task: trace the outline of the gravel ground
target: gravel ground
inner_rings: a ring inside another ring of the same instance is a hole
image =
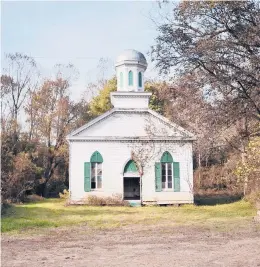
[[[253,223],[248,228],[242,229],[235,229],[227,233],[193,226],[182,226],[168,227],[159,225],[155,226],[142,226],[138,225],[109,230],[92,230],[85,226],[76,227],[53,230],[46,229],[39,235],[34,234],[30,236],[14,236],[2,235],[2,266],[46,266],[50,267],[65,266],[89,267],[110,266],[142,266],[155,267],[180,266],[184,267],[189,266],[209,267],[230,266],[249,266],[251,267],[260,266],[260,227]]]

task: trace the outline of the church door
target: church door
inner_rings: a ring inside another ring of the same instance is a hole
[[[137,167],[136,163],[133,160],[129,160],[124,169],[123,185],[124,191],[124,200],[140,200],[140,176]]]

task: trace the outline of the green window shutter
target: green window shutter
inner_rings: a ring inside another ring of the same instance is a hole
[[[179,162],[173,162],[173,166],[174,182],[174,192],[180,192],[180,173]]]
[[[142,73],[140,72],[139,71],[138,78],[139,87],[142,87]]]
[[[161,163],[155,163],[155,191],[158,192],[162,191],[161,173]]]
[[[90,162],[85,162],[84,165],[84,188],[85,192],[89,192],[91,189],[90,173],[90,169],[91,165]]]

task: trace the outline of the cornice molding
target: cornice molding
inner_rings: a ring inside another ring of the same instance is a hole
[[[140,66],[145,69],[147,68],[147,63],[142,62],[137,60],[122,60],[124,61],[116,62],[115,66],[116,68],[122,66]]]
[[[143,95],[139,94],[141,95],[133,94],[119,94],[121,95],[117,94],[119,95],[112,95],[116,98],[148,98],[151,96],[149,95]]]
[[[133,143],[148,143],[153,142],[168,143],[172,143],[191,142],[195,140],[191,138],[188,138],[190,139],[179,137],[161,137],[147,138],[143,137],[143,138],[128,137],[124,138],[120,137],[76,137],[69,140],[67,141],[72,142],[106,142]]]

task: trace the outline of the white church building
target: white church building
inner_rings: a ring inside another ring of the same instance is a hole
[[[126,50],[116,59],[117,91],[110,94],[113,108],[107,112],[72,132],[67,138],[69,145],[69,186],[70,198],[73,203],[80,202],[93,194],[98,197],[111,197],[116,195],[129,202],[143,204],[170,204],[193,203],[193,186],[192,143],[195,139],[194,135],[148,108],[150,93],[144,91],[144,73],[147,67],[147,62],[143,54],[135,50]]]

